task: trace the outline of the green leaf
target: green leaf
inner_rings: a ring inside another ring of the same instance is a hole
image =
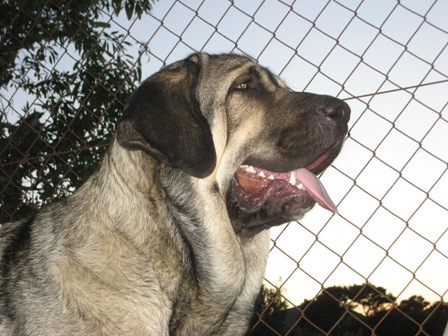
[[[126,1],[125,6],[125,8],[128,20],[132,20],[131,19],[133,15],[135,4],[133,1]]]
[[[94,22],[93,26],[96,28],[109,28],[111,27],[110,23],[106,22],[96,21],[98,22]]]

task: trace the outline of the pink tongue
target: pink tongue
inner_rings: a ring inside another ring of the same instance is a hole
[[[305,168],[300,168],[293,172],[296,178],[296,180],[300,181],[317,203],[324,208],[336,214],[338,213],[336,206],[333,202],[329,196],[320,180],[311,172]]]

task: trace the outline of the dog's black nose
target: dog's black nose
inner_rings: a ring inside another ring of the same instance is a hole
[[[317,108],[321,111],[317,111],[324,114],[328,117],[334,119],[339,122],[347,123],[349,121],[350,117],[351,110],[348,104],[343,101],[336,98],[331,98],[324,106]]]

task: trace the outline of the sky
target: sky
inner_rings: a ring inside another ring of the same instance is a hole
[[[164,65],[183,58],[195,51],[204,51],[212,53],[233,52],[248,54],[283,78],[292,89],[336,96],[347,100],[352,110],[349,135],[342,152],[331,167],[320,177],[338,207],[339,216],[316,206],[303,220],[271,229],[272,245],[266,276],[267,283],[282,286],[291,305],[298,305],[305,299],[311,299],[324,287],[368,282],[387,289],[401,301],[416,293],[431,301],[448,300],[448,94],[448,1],[418,0],[340,0],[336,1],[320,0],[266,0],[236,1],[196,0],[182,1],[164,0],[155,2],[152,12],[134,23],[121,16],[110,28],[128,34],[127,40],[133,45],[132,51],[137,53],[141,43],[148,45],[149,53],[143,64],[143,77],[147,77]],[[59,66],[71,67],[73,62],[67,57]]]

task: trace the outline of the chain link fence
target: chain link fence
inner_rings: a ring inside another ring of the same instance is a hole
[[[250,55],[282,77],[293,89],[333,95],[347,101],[352,109],[349,135],[341,155],[321,177],[339,210],[339,217],[316,208],[301,221],[272,229],[272,244],[266,279],[267,294],[250,331],[255,335],[442,335],[448,316],[448,96],[448,1],[338,0],[298,1],[289,0],[219,1],[180,1],[166,0],[153,3],[151,10],[141,9],[138,1],[101,7],[89,26],[88,14],[57,1],[48,0],[32,6],[27,1],[5,1],[0,24],[2,32],[0,105],[2,109],[0,149],[0,176],[1,220],[5,222],[30,214],[36,208],[70,194],[85,181],[105,151],[116,121],[127,98],[140,81],[166,64],[199,50],[212,53],[237,52]],[[46,26],[52,19],[58,24]]]

